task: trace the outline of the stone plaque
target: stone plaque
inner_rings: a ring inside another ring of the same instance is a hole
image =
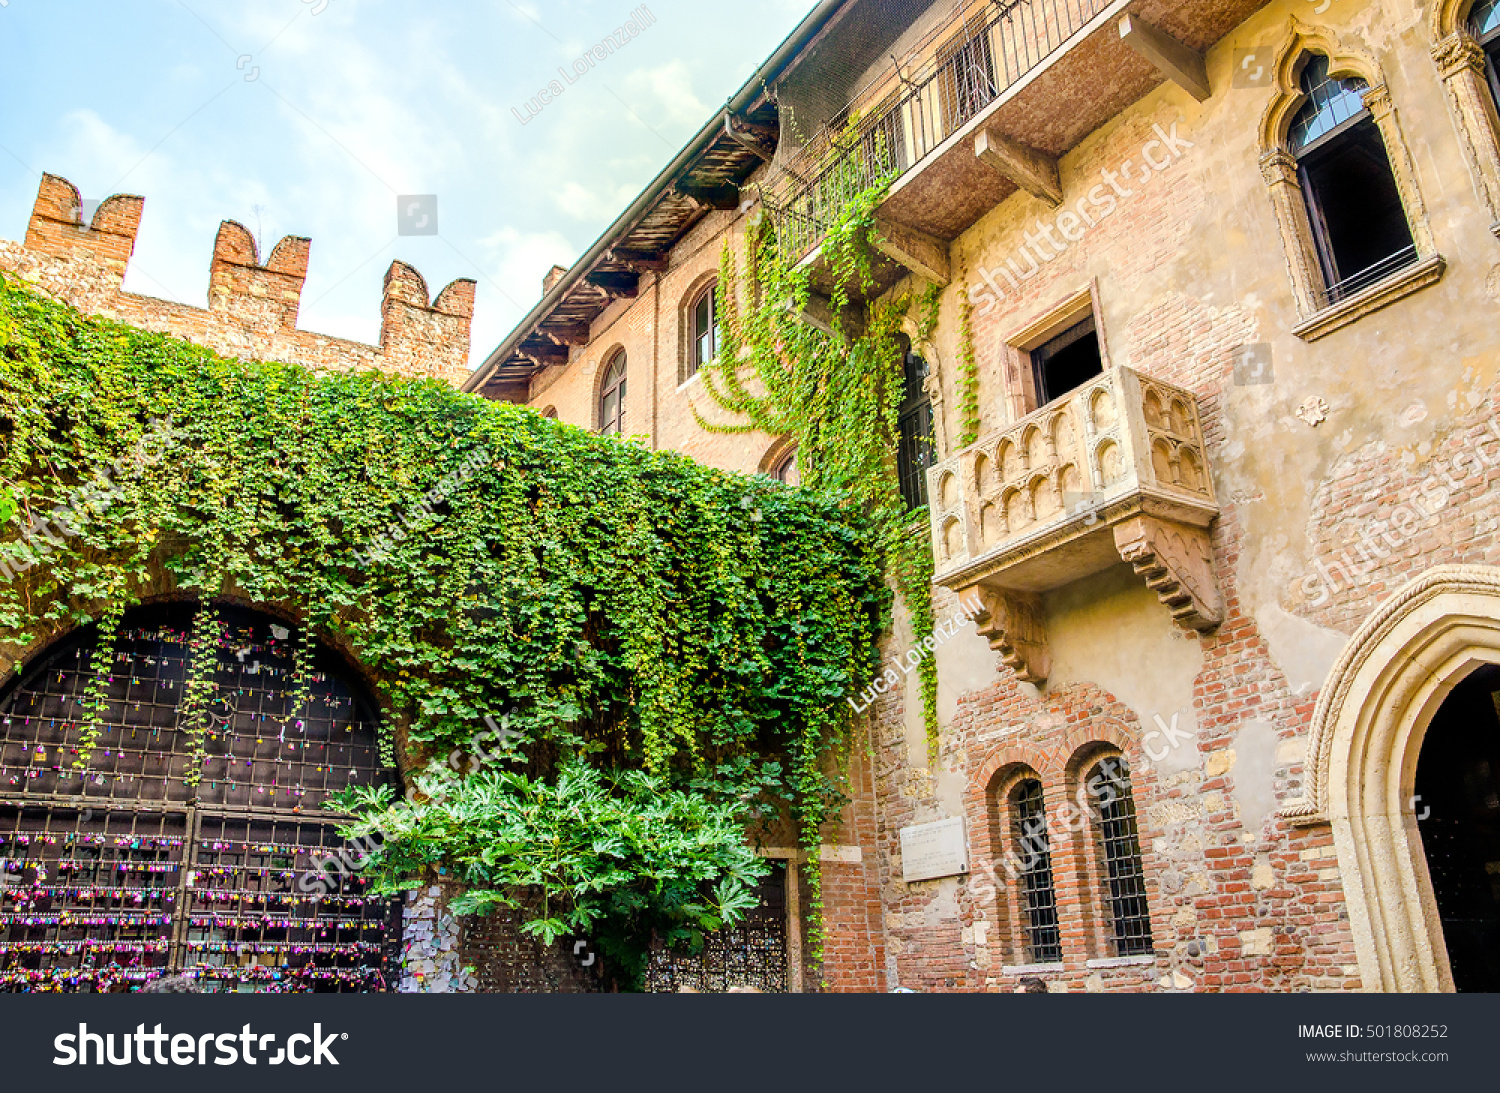
[[[904,827],[900,831],[902,849],[904,882],[911,882],[964,874],[969,871],[964,824],[962,817]]]

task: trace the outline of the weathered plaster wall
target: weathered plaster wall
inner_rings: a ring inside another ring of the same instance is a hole
[[[1167,84],[1094,133],[1061,161],[1066,205],[1130,162],[1138,183],[1115,212],[1013,289],[998,271],[1018,256],[1038,218],[1057,214],[1028,194],[1016,194],[957,241],[952,256],[971,287],[987,267],[1007,297],[975,315],[984,431],[1014,421],[1019,393],[1006,342],[1067,298],[1095,284],[1107,359],[1191,388],[1199,398],[1222,517],[1214,531],[1215,568],[1228,605],[1226,623],[1203,639],[1174,633],[1165,610],[1126,567],[1077,582],[1046,597],[1055,671],[1042,688],[1018,682],[970,642],[940,652],[943,769],[930,771],[897,710],[880,709],[871,724],[881,761],[881,835],[892,980],[1012,990],[1020,925],[1008,915],[1003,883],[983,879],[902,885],[897,836],[902,824],[963,813],[941,787],[957,772],[967,785],[971,856],[987,842],[982,829],[1004,810],[986,795],[997,754],[1042,773],[1050,799],[1066,800],[1072,750],[1117,731],[1135,776],[1158,956],[1140,967],[1098,967],[1110,954],[1086,898],[1062,872],[1088,870],[1094,851],[1063,849],[1058,885],[1064,901],[1065,963],[1042,974],[1072,989],[1346,989],[1360,986],[1328,828],[1290,829],[1276,810],[1301,792],[1307,728],[1317,694],[1352,629],[1405,580],[1442,561],[1496,564],[1500,467],[1497,302],[1500,250],[1430,53],[1427,5],[1393,2],[1333,6],[1323,19],[1350,47],[1371,54],[1387,80],[1446,272],[1442,281],[1311,344],[1290,333],[1300,320],[1273,207],[1259,168],[1258,127],[1273,90],[1230,86],[1236,50],[1277,48],[1289,35],[1291,18],[1320,22],[1303,4],[1273,3],[1226,38],[1207,57],[1214,94],[1206,104]],[[955,432],[956,286],[951,287],[934,347],[941,357],[947,434]],[[1235,387],[1231,356],[1238,345],[1270,343],[1275,382]],[[1192,147],[1141,184],[1141,146],[1172,125]],[[1296,413],[1309,398],[1327,403],[1327,419],[1315,425]],[[1157,762],[1163,747],[1159,717],[1185,739]],[[1401,502],[1425,495],[1436,503],[1402,514]]]

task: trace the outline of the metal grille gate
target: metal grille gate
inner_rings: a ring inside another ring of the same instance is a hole
[[[722,993],[734,988],[750,988],[761,993],[782,993],[788,991],[788,971],[786,863],[778,861],[759,887],[759,905],[739,926],[709,934],[701,953],[691,955],[678,953],[658,947],[652,954],[647,969],[646,990],[656,992],[676,992],[685,989],[702,993]]]
[[[369,898],[357,872],[318,871],[344,847],[322,802],[348,785],[387,782],[393,775],[382,763],[370,702],[344,682],[342,665],[320,649],[306,676],[307,700],[296,710],[295,633],[259,615],[233,608],[216,608],[212,701],[199,743],[179,717],[194,607],[177,605],[131,611],[122,622],[98,740],[86,769],[75,769],[82,732],[80,717],[96,635],[87,629],[52,652],[0,697],[0,991],[129,991],[162,974],[192,974],[205,990],[364,991],[384,989],[399,948],[399,908],[389,900]]]

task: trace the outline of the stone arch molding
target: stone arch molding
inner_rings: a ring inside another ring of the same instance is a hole
[[[1330,824],[1332,831],[1364,988],[1394,992],[1452,991],[1453,987],[1441,926],[1411,801],[1422,741],[1436,711],[1454,687],[1476,667],[1500,663],[1500,568],[1444,565],[1428,571],[1397,592],[1359,628],[1332,669],[1318,700],[1311,725],[1304,798],[1283,808],[1283,816],[1294,825]]]

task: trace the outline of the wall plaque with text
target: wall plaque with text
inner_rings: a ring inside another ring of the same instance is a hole
[[[904,827],[900,830],[904,882],[911,882],[964,874],[969,872],[964,820],[961,817]]]

